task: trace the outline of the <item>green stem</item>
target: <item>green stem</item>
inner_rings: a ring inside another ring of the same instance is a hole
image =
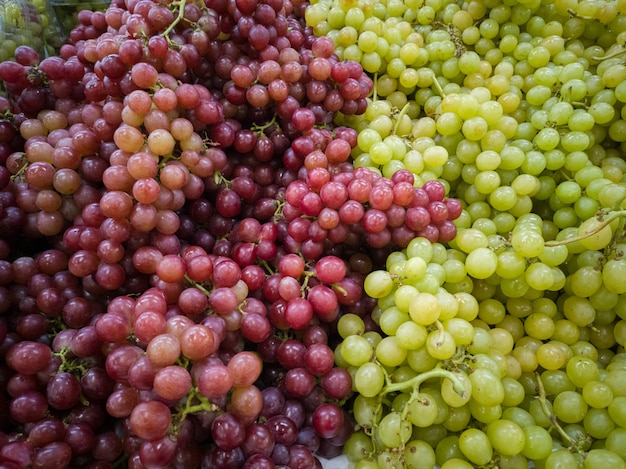
[[[71,352],[71,348],[67,346],[63,346],[59,351],[53,354],[61,359],[61,364],[59,365],[58,372],[67,372],[73,374],[79,378],[83,376],[87,371],[84,365],[81,363],[79,358],[68,358],[68,356]]]
[[[465,396],[466,391],[462,382],[453,372],[438,368],[420,374],[408,380],[402,382],[389,384],[382,389],[381,394],[387,394],[392,392],[403,391],[409,389],[418,389],[421,384],[425,381],[434,378],[446,378],[452,380],[454,391],[461,396]]]
[[[307,292],[308,288],[309,279],[314,276],[315,276],[315,273],[307,270],[303,274],[304,278],[302,283],[301,288],[302,297],[305,297]]]
[[[257,264],[261,266],[265,271],[266,273],[270,275],[275,273],[274,269],[267,263],[267,261],[261,259],[257,259]]]
[[[207,297],[210,296],[210,291],[205,287],[201,284],[193,280],[192,280],[186,273],[184,277],[186,281],[187,281],[192,285],[202,291]]]
[[[398,115],[396,117],[396,122],[393,131],[393,135],[397,135],[400,124],[403,116],[407,113],[410,106],[410,102],[407,102],[400,111]]]
[[[266,129],[274,125],[277,125],[276,118],[276,114],[274,114],[271,120],[265,124],[252,126],[251,130],[252,130],[258,133],[261,133]]]
[[[615,220],[621,217],[626,216],[626,210],[621,210],[617,211],[614,211],[605,216],[602,222],[598,225],[592,230],[588,232],[581,235],[569,238],[559,241],[547,241],[544,245],[548,247],[552,247],[564,245],[583,240],[592,236],[598,233],[603,229],[610,224]]]
[[[278,220],[282,219],[283,215],[282,214],[282,210],[285,204],[285,202],[283,201],[279,201],[276,209],[273,216],[274,220]]]
[[[597,61],[601,61],[613,58],[615,58],[619,57],[625,53],[626,53],[626,49],[623,44],[622,46],[621,44],[620,49],[620,50],[607,54],[609,55],[599,56],[592,56],[591,59]]]
[[[445,99],[446,95],[441,85],[438,81],[436,75],[435,77],[435,73],[431,70],[431,72],[433,76],[433,85],[438,93],[443,99],[444,97]]]
[[[189,391],[183,407],[179,407],[178,411],[174,420],[174,431],[177,432],[177,428],[185,419],[188,415],[205,411],[210,411],[218,409],[206,397],[201,394],[195,386]]]
[[[594,17],[585,15],[581,15],[579,14],[574,10],[570,8],[568,8],[567,11],[572,17],[585,20],[588,21],[594,21],[597,19]]]
[[[187,0],[180,0],[177,5],[179,9],[177,17],[176,17],[172,23],[166,30],[161,33],[161,36],[167,37],[169,34],[183,18],[184,16],[184,11],[186,4]]]
[[[564,442],[566,442],[569,447],[578,451],[579,451],[575,440],[571,438],[571,436],[567,434],[558,422],[556,415],[552,413],[547,404],[547,398],[545,389],[538,373],[536,378],[539,394],[538,398],[543,411],[549,419],[552,425],[560,435]]]
[[[412,393],[409,399],[406,403],[402,411],[401,417],[402,421],[406,421],[409,412],[410,406],[414,401],[419,399],[419,388],[415,388]]]
[[[374,83],[372,99],[373,101],[377,101],[377,88],[378,72],[374,74]]]
[[[19,159],[23,161],[23,163],[17,172],[11,176],[11,180],[15,180],[19,178],[25,171],[28,166],[28,161],[26,157],[26,156],[25,152],[21,158]]]

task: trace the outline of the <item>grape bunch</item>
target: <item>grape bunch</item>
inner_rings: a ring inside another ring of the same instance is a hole
[[[339,123],[359,129],[353,164],[390,174],[409,169],[420,182],[440,179],[448,195],[461,201],[464,209],[456,220],[457,236],[440,247],[420,248],[417,238],[388,257],[384,268],[372,272],[365,280],[365,292],[379,300],[367,322],[348,315],[341,318],[338,329],[342,340],[335,353],[339,364],[351,371],[358,394],[352,409],[360,429],[345,448],[356,467],[423,467],[468,467],[472,466],[527,467],[530,460],[539,467],[602,467],[607,464],[623,465],[623,454],[615,444],[622,430],[618,408],[622,391],[616,379],[623,350],[622,284],[624,195],[622,71],[624,22],[620,19],[622,6],[611,2],[547,3],[486,5],[482,2],[393,2],[382,5],[369,2],[313,1],[304,16],[317,33],[333,38],[338,56],[360,62],[376,81],[372,100],[363,116],[339,116]],[[591,395],[607,398],[600,406]]]
[[[363,292],[364,276],[373,268],[370,253],[393,237],[386,220],[392,217],[394,243],[406,244],[414,231],[425,230],[432,237],[453,237],[459,204],[448,206],[440,183],[414,189],[414,177],[406,171],[393,180],[367,170],[355,173],[348,159],[358,137],[356,130],[334,124],[334,116],[363,113],[373,84],[358,63],[338,60],[328,39],[312,37],[296,7],[289,2],[184,3],[168,6],[139,2],[115,2],[104,12],[83,11],[59,55],[41,59],[31,47],[17,48],[15,61],[0,63],[0,76],[7,85],[8,99],[4,101],[2,186],[3,278],[3,355],[6,363],[1,462],[8,467],[80,466],[102,468],[123,464],[129,467],[273,467],[308,468],[320,465],[317,456],[336,457],[353,431],[353,417],[340,406],[352,395],[351,374],[334,364],[334,323],[346,311],[365,316],[375,304]],[[352,178],[360,188],[346,205],[377,222],[360,233],[360,219],[340,219],[333,191],[347,191]],[[292,195],[326,193],[315,218]],[[336,228],[327,224],[335,212]],[[413,221],[405,228],[405,211]]]

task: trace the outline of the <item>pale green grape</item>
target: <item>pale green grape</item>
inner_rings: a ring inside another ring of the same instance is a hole
[[[383,388],[385,379],[383,371],[379,364],[368,362],[360,365],[354,377],[354,385],[358,393],[366,397],[373,397],[379,394]]]
[[[346,362],[354,366],[359,366],[368,362],[371,358],[374,351],[373,348],[363,336],[355,335],[350,335],[344,339],[340,346],[341,355]]]
[[[394,285],[393,279],[389,273],[385,271],[376,271],[369,274],[365,279],[364,288],[368,295],[374,298],[381,298],[388,295],[392,292]]]
[[[484,465],[490,462],[493,456],[493,446],[488,436],[480,430],[475,428],[471,428],[464,431],[459,437],[459,447],[463,454],[473,463],[479,465]]]

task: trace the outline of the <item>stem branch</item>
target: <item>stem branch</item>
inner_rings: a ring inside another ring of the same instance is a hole
[[[462,382],[453,372],[437,368],[420,374],[408,380],[402,382],[389,384],[382,389],[381,393],[385,394],[398,391],[403,391],[411,388],[416,389],[426,380],[439,377],[440,378],[449,378],[452,382],[454,391],[461,396],[465,396],[466,391]]]
[[[169,34],[183,18],[184,16],[184,11],[186,4],[187,0],[180,0],[178,3],[178,7],[179,9],[177,17],[174,20],[170,26],[161,33],[162,36],[167,37]]]
[[[544,246],[552,247],[557,246],[564,245],[582,240],[592,236],[598,233],[603,229],[610,224],[615,220],[621,217],[626,216],[626,210],[621,210],[617,211],[614,211],[605,216],[602,222],[598,225],[592,230],[581,235],[573,237],[558,241],[547,241]]]

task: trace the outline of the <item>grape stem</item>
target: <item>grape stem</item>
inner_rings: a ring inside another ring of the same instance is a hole
[[[374,76],[373,80],[374,84],[373,91],[372,99],[373,101],[377,101],[377,87],[378,73],[375,73]]]
[[[435,74],[432,70],[430,70],[432,74],[433,78],[433,85],[438,93],[442,98],[446,98],[446,94],[443,89],[440,83],[439,83]]]
[[[579,14],[574,10],[570,8],[568,8],[567,11],[573,18],[576,18],[590,21],[594,21],[596,18],[591,16],[581,15]]]
[[[278,117],[274,114],[271,120],[266,123],[261,125],[257,124],[253,125],[250,130],[257,132],[258,135],[262,134],[264,131],[274,125],[278,125],[276,117]]]
[[[590,237],[598,233],[607,226],[611,224],[615,220],[621,217],[626,216],[626,210],[620,210],[611,212],[606,216],[603,219],[600,224],[590,231],[580,235],[562,240],[558,241],[547,241],[544,245],[548,247],[552,247],[564,245],[582,240]]]
[[[548,401],[544,386],[539,374],[536,372],[536,378],[539,395],[537,397],[545,414],[549,419],[553,428],[557,431],[563,440],[563,441],[567,443],[569,449],[578,453],[584,453],[584,451],[581,447],[580,443],[583,443],[573,438],[561,427],[555,414],[550,409],[548,406]]]
[[[21,162],[23,162],[17,172],[11,176],[11,180],[15,180],[19,178],[25,171],[28,166],[28,161],[26,157],[26,156],[25,152],[20,158]]]
[[[621,49],[603,56],[592,56],[591,59],[597,61],[601,61],[613,58],[616,58],[626,53],[626,49],[623,44],[619,46],[619,49]]]
[[[184,277],[186,281],[187,281],[192,285],[202,291],[207,297],[210,296],[210,291],[205,287],[201,284],[193,280],[192,280],[186,273]]]
[[[177,16],[169,27],[164,30],[161,34],[161,36],[167,37],[169,34],[183,18],[184,17],[184,13],[185,7],[187,0],[181,0],[175,4],[179,9],[178,14]]]
[[[393,134],[396,135],[398,134],[398,130],[403,116],[407,113],[410,106],[410,102],[407,102],[400,111],[396,117],[396,120],[395,125],[393,130]]]
[[[68,346],[63,346],[59,351],[53,354],[61,359],[61,364],[59,365],[58,372],[68,372],[73,374],[78,377],[82,377],[86,372],[87,370],[84,364],[80,362],[80,359],[76,358],[69,358],[68,356],[71,352],[71,348]]]
[[[402,382],[389,384],[382,389],[381,394],[387,394],[393,392],[402,391],[412,388],[416,391],[424,381],[434,378],[446,378],[451,380],[453,384],[453,388],[456,393],[463,397],[466,395],[466,391],[462,382],[453,372],[439,368],[438,368],[425,372],[424,372],[412,378]]]
[[[186,398],[183,406],[179,407],[173,426],[173,434],[176,434],[180,425],[188,415],[206,411],[214,411],[219,409],[219,407],[210,402],[210,400],[204,396],[198,391],[197,387],[193,387],[189,392]]]

